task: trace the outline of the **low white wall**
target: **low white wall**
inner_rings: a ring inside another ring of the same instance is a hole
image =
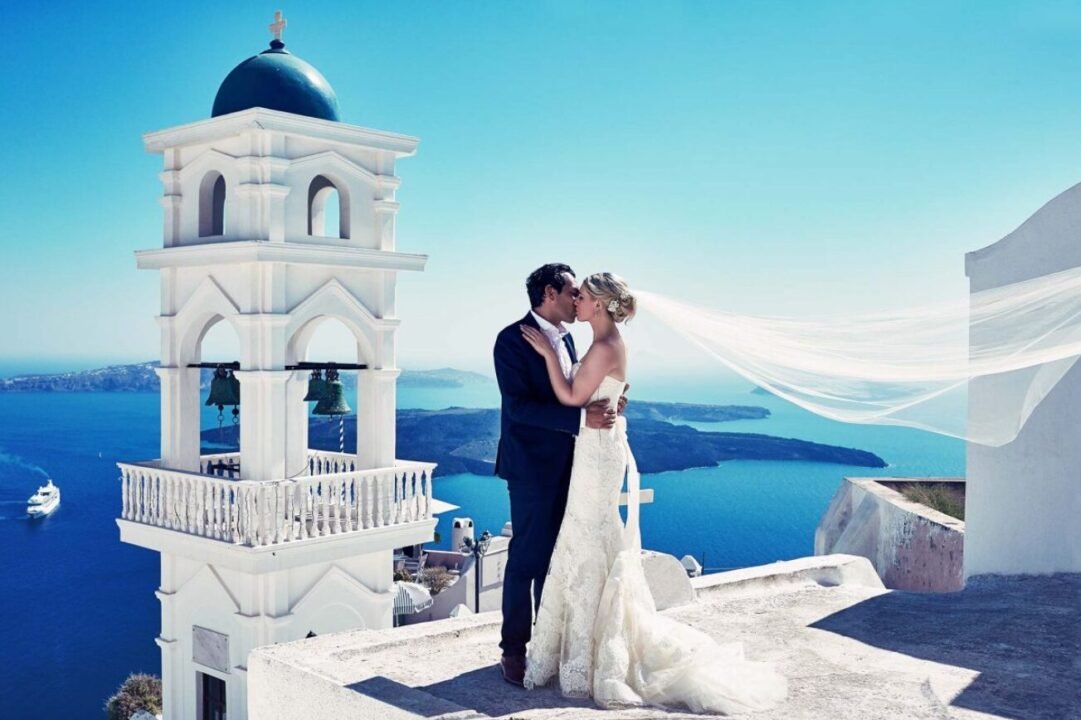
[[[698,600],[717,594],[738,595],[782,592],[793,587],[814,584],[825,587],[845,586],[884,589],[884,585],[867,558],[853,555],[836,554],[832,555],[806,557],[695,577],[689,580]]]
[[[842,553],[867,557],[887,588],[939,592],[960,590],[964,583],[965,523],[907,499],[900,493],[882,485],[878,481],[902,482],[913,481],[965,482],[956,478],[845,478],[815,531],[815,555]]]

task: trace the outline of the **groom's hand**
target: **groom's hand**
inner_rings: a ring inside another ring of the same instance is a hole
[[[611,409],[607,400],[598,400],[586,406],[586,426],[592,429],[610,429],[615,425],[616,419],[616,411]]]
[[[626,394],[629,391],[630,385],[626,384],[624,389],[624,393],[620,397],[618,401],[618,405],[617,410],[618,415],[623,415],[626,406],[628,401]]]

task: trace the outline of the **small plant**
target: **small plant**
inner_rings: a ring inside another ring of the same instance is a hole
[[[141,673],[133,673],[123,682],[114,695],[107,700],[104,708],[108,720],[130,720],[131,716],[143,708],[152,714],[158,714],[162,712],[162,690],[161,679],[153,675]]]
[[[899,490],[908,500],[916,502],[960,520],[964,520],[965,514],[963,499],[959,499],[957,495],[941,484],[917,484],[907,484]]]
[[[414,582],[414,577],[410,574],[408,570],[403,567],[394,571],[393,580],[396,582],[402,581],[405,582]]]
[[[425,567],[418,575],[418,581],[427,587],[431,595],[434,596],[445,589],[453,583],[456,578],[450,574],[446,568],[441,566]]]

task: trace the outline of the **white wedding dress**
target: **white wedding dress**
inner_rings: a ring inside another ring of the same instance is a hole
[[[658,613],[642,569],[637,504],[639,477],[627,440],[625,419],[621,416],[612,430],[581,429],[576,443],[567,504],[527,652],[526,688],[546,685],[557,676],[562,693],[571,697],[593,697],[595,702],[605,708],[642,705],[670,707],[683,705],[696,712],[732,714],[767,708],[781,701],[787,692],[785,679],[768,664],[743,660],[742,644],[719,645],[707,635]],[[607,399],[614,408],[626,384],[607,375],[589,401]],[[628,521],[625,528],[619,515],[619,499],[625,474],[628,487]]]

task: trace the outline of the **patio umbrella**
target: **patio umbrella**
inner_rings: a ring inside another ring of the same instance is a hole
[[[396,581],[397,591],[394,603],[394,612],[395,616],[414,614],[424,611],[432,606],[433,600],[427,588],[420,584],[406,581]]]

